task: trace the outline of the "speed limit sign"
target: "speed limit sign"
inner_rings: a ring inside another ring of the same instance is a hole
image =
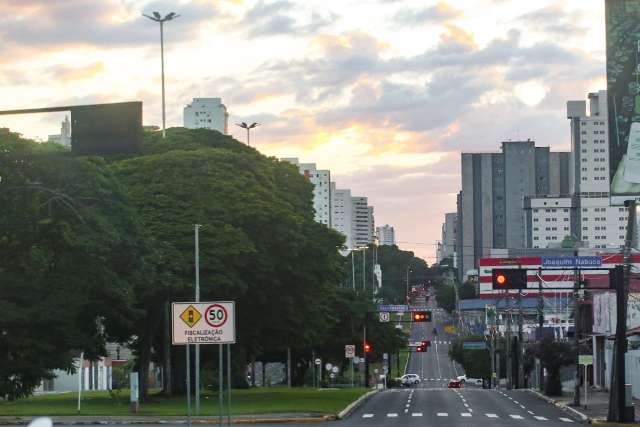
[[[222,302],[212,302],[172,303],[172,341],[173,345],[182,344],[235,344],[235,302],[224,301]]]

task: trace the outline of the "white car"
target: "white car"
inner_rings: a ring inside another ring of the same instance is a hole
[[[416,374],[404,374],[400,379],[401,385],[404,386],[410,386],[420,384],[421,381],[419,376]]]

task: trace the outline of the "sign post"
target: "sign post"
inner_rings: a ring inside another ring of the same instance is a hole
[[[579,355],[579,364],[584,366],[584,375],[583,379],[584,383],[584,393],[585,399],[584,404],[585,410],[587,407],[587,372],[588,366],[593,365],[593,355]]]
[[[355,349],[355,345],[345,345],[345,358],[346,358],[350,359],[351,375],[351,385],[353,388],[354,384],[354,365]]]
[[[228,367],[227,374],[230,387],[230,344],[236,343],[235,316],[235,303],[231,301],[224,301],[220,302],[196,302],[172,303],[172,345],[187,345],[187,379],[188,395],[187,400],[190,423],[190,365],[189,348],[190,344],[200,345],[215,344],[219,346],[219,425],[222,426],[224,401],[224,359],[223,345],[228,343],[227,358]],[[230,424],[230,388],[228,393],[228,421]]]

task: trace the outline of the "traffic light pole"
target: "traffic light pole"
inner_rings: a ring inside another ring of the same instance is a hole
[[[579,353],[580,353],[579,346],[580,345],[579,338],[579,301],[578,294],[580,287],[580,279],[577,264],[574,270],[574,334],[575,356],[575,368],[574,399],[572,405],[578,407],[580,406],[580,384],[579,380],[580,376]],[[574,256],[578,257],[578,251],[574,251]]]
[[[538,287],[539,291],[538,304],[538,339],[540,342],[543,338],[544,316],[544,299],[542,291],[542,269],[540,266],[538,269]],[[539,388],[541,391],[544,390],[544,370],[540,361],[539,378],[538,377],[539,384]]]
[[[365,388],[369,389],[369,371],[368,354],[366,350],[367,342],[367,327],[368,313],[365,313],[364,325],[363,336],[363,346],[364,368],[364,375],[365,377],[364,382]]]

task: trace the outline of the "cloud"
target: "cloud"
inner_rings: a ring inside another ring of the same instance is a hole
[[[53,78],[65,82],[71,82],[81,80],[89,79],[105,72],[105,65],[101,62],[97,62],[80,67],[58,66],[47,71],[51,73]]]
[[[584,35],[588,29],[575,23],[580,21],[581,15],[579,12],[573,11],[569,13],[561,5],[551,5],[520,16],[518,20],[531,29],[545,33],[553,37],[567,37]]]
[[[435,6],[417,9],[413,8],[403,8],[395,14],[392,20],[397,26],[407,26],[411,27],[415,26],[419,26],[432,23],[445,22],[460,17],[462,13],[445,2],[440,2]]]
[[[142,12],[160,11],[164,13],[176,10],[181,16],[169,25],[172,39],[179,41],[191,39],[201,24],[216,17],[214,6],[210,3],[198,0],[177,6],[170,0],[153,1],[140,10],[114,0],[95,1],[91,0],[35,1],[6,0],[6,5],[11,13],[3,13],[0,17],[0,38],[6,46],[18,46],[23,49],[40,49],[44,47],[95,46],[107,47],[144,45],[150,43],[158,43],[158,25],[142,17]]]
[[[269,1],[259,0],[252,8],[248,10],[239,24],[240,26],[245,28],[250,38],[254,38],[266,36],[290,35],[308,35],[317,33],[320,30],[332,24],[338,17],[333,14],[321,14],[315,11],[311,11],[307,16],[301,19],[294,16],[297,8],[297,5],[287,0],[279,0]]]

